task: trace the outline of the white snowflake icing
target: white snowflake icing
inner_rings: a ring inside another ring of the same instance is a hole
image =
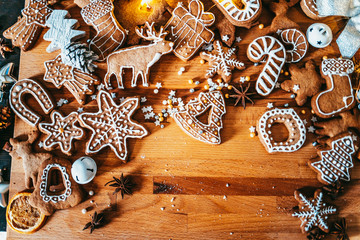
[[[301,208],[301,211],[293,213],[292,216],[300,218],[302,223],[301,226],[305,226],[305,228],[304,228],[306,232],[311,230],[314,226],[318,226],[323,229],[328,229],[328,224],[327,226],[326,220],[328,217],[328,215],[336,213],[336,208],[333,206],[328,206],[324,203],[323,202],[323,194],[321,191],[314,200],[308,200],[304,195],[300,193],[299,195],[301,202],[301,203],[305,206]]]

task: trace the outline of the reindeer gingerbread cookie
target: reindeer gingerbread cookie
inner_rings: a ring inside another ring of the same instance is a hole
[[[148,22],[142,27],[136,29],[137,34],[147,40],[154,41],[151,44],[143,46],[135,46],[123,49],[120,50],[109,55],[107,59],[107,72],[104,79],[106,87],[111,89],[110,76],[115,75],[118,81],[118,88],[123,89],[123,69],[128,68],[132,69],[132,77],[131,86],[134,87],[137,85],[137,80],[139,76],[142,80],[143,86],[149,86],[148,82],[150,71],[150,67],[158,61],[162,55],[170,53],[173,49],[174,43],[169,41],[163,40],[168,32],[165,32],[163,27],[161,27],[160,31],[156,32],[154,28],[154,23],[150,24]]]
[[[321,74],[326,80],[327,89],[324,91],[322,91],[312,97],[311,105],[313,110],[314,110],[315,114],[323,118],[330,118],[340,113],[348,110],[353,108],[356,104],[356,102],[350,76],[349,76],[354,70],[354,65],[352,61],[347,59],[336,59],[332,58],[323,60],[321,67]]]

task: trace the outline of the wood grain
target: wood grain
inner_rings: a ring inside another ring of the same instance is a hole
[[[168,118],[163,129],[146,119],[140,109],[133,117],[150,131],[151,135],[141,140],[128,140],[130,156],[126,164],[116,158],[113,152],[108,148],[93,156],[98,165],[98,173],[93,182],[84,186],[85,191],[94,190],[95,195],[74,208],[58,211],[48,219],[42,229],[31,235],[21,235],[8,229],[9,239],[183,239],[306,239],[299,229],[300,221],[296,218],[291,217],[292,209],[297,203],[293,197],[294,189],[308,186],[321,187],[316,178],[316,173],[307,166],[308,159],[317,155],[312,143],[316,137],[309,132],[305,146],[295,153],[268,154],[256,136],[250,139],[248,127],[255,126],[258,118],[266,111],[267,102],[273,102],[276,107],[281,107],[287,104],[292,107],[296,106],[291,94],[276,88],[269,97],[263,98],[257,95],[254,97],[255,105],[249,104],[245,110],[240,107],[233,107],[234,99],[226,99],[227,113],[224,118],[224,128],[221,133],[223,142],[220,146],[210,146],[192,139],[181,130],[172,119]],[[151,68],[150,87],[130,87],[131,76],[127,74],[124,79],[125,90],[114,89],[118,98],[130,96],[146,96],[148,100],[143,106],[152,105],[157,113],[163,108],[162,101],[166,99],[170,90],[176,90],[176,97],[182,97],[185,102],[192,98],[196,97],[206,82],[204,76],[208,65],[199,64],[200,58],[196,57],[186,63],[171,55],[167,55]],[[77,110],[78,104],[66,89],[57,90],[54,86],[42,80],[45,70],[43,62],[55,58],[59,52],[49,53],[44,52],[49,43],[41,38],[30,52],[22,52],[19,79],[29,78],[39,81],[48,88],[56,100],[63,98],[69,99],[69,103],[57,109],[66,114]],[[360,168],[357,161],[352,171],[352,180],[343,196],[334,203],[339,207],[340,215],[348,220],[350,239],[360,239],[360,201],[359,197],[360,185]],[[238,48],[238,58],[244,62],[247,68],[243,71],[233,71],[233,85],[238,86],[240,76],[251,76],[251,83],[253,91],[257,76],[263,66],[254,66],[246,57],[247,46],[255,38],[266,34],[273,15],[265,5],[270,1],[264,1],[265,6],[259,22],[264,24],[265,28],[261,30],[254,26],[250,31],[239,27],[236,34],[244,40],[235,44]],[[121,199],[121,195],[113,195],[113,188],[103,186],[115,176],[119,176],[122,172],[126,175],[131,174],[137,185],[134,194]],[[10,196],[24,189],[24,172],[21,161],[14,159],[12,163],[10,192]],[[94,211],[106,211],[107,224],[90,235],[82,229]],[[309,52],[303,62],[312,58],[319,64],[323,55],[340,56],[335,42],[330,46],[319,50],[310,47]],[[299,24],[304,32],[313,21],[307,18],[297,6],[291,9],[289,16]],[[90,28],[82,21],[77,7],[71,7],[71,1],[63,1],[73,17],[80,20],[81,28],[89,32]],[[15,136],[26,134],[32,129],[17,117],[15,125]],[[69,158],[72,162],[84,154],[86,141],[75,143],[77,152]],[[345,22],[332,18],[324,19],[337,34]],[[308,106],[296,108],[302,119],[306,119],[310,124],[311,112]],[[85,111],[97,111],[97,103],[88,99],[88,104],[84,106]],[[103,79],[106,72],[106,63],[101,63],[96,73]],[[50,116],[45,116],[32,98],[27,101],[48,121]],[[156,82],[161,82],[163,86],[157,95],[153,93]],[[189,78],[202,83],[197,86],[187,84]],[[34,151],[43,151],[36,144],[46,136],[42,136],[34,145]],[[187,70],[180,77],[177,73],[182,66]],[[89,213],[81,214],[82,208],[87,208]],[[54,154],[65,157],[60,151],[56,150]],[[190,93],[189,88],[196,88],[196,93]],[[282,74],[280,81],[289,79]],[[176,1],[169,1],[172,7],[176,5]],[[206,9],[210,9],[209,1],[206,5]],[[223,93],[231,93],[227,89]],[[299,113],[305,109],[305,114]],[[92,32],[87,36],[94,36]]]

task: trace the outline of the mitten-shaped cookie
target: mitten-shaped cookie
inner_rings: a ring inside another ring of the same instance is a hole
[[[327,89],[313,96],[311,104],[314,111],[317,115],[323,118],[329,118],[334,116],[340,113],[353,108],[356,103],[352,87],[351,79],[349,75],[354,71],[354,65],[352,61],[347,59],[342,59],[327,59],[323,60],[321,68],[321,74],[326,80]]]
[[[306,63],[304,68],[300,68],[295,65],[289,65],[289,69],[291,76],[291,80],[286,80],[281,84],[281,88],[286,91],[295,93],[296,97],[295,99],[298,106],[303,106],[306,102],[308,97],[311,97],[320,91],[321,83],[322,85],[323,80],[320,75],[316,71],[314,62],[311,60]]]

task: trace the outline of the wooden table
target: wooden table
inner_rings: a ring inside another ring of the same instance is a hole
[[[146,120],[140,109],[133,117],[145,126],[152,134],[141,140],[128,140],[130,154],[129,161],[125,164],[116,158],[113,152],[108,148],[93,156],[98,165],[98,173],[93,182],[83,187],[88,191],[94,189],[95,195],[74,208],[58,211],[50,217],[42,229],[31,235],[20,235],[12,230],[8,231],[8,238],[55,239],[144,239],[306,239],[306,235],[300,234],[300,220],[291,216],[292,208],[297,205],[293,195],[295,189],[306,186],[322,186],[316,179],[316,173],[307,166],[308,159],[317,155],[312,143],[316,139],[312,133],[308,134],[306,144],[298,152],[290,153],[268,154],[257,137],[249,138],[249,127],[256,125],[256,121],[267,109],[267,102],[273,102],[275,107],[281,107],[288,102],[290,107],[295,107],[295,101],[290,98],[290,94],[276,88],[269,97],[263,98],[257,95],[254,99],[255,105],[248,104],[246,111],[241,107],[233,107],[234,99],[226,99],[227,113],[223,119],[225,128],[221,132],[223,143],[217,146],[211,146],[195,140],[184,133],[170,117],[162,130],[151,121]],[[126,90],[115,89],[117,96],[146,96],[148,100],[143,106],[152,105],[157,113],[163,108],[162,101],[166,99],[170,90],[176,90],[177,96],[186,101],[197,96],[206,81],[204,75],[208,65],[200,65],[198,56],[185,63],[173,55],[167,55],[151,68],[150,88],[141,87],[131,88],[129,75],[125,76]],[[44,51],[49,43],[40,39],[32,50],[21,54],[20,79],[29,78],[39,81],[49,89],[57,101],[61,98],[69,99],[69,103],[57,109],[66,114],[75,111],[79,107],[73,96],[65,89],[57,90],[53,85],[42,81],[45,70],[42,62],[55,58],[59,52],[49,54]],[[359,195],[360,168],[357,162],[352,172],[352,181],[344,195],[333,203],[338,206],[341,216],[348,220],[350,239],[360,239],[360,202]],[[265,6],[260,22],[265,24],[265,29],[259,30],[256,26],[252,30],[238,29],[237,35],[243,39],[238,45],[238,58],[245,62],[247,69],[243,71],[235,71],[232,82],[238,87],[239,76],[251,76],[252,90],[262,66],[255,67],[246,57],[246,50],[249,43],[258,36],[265,35],[272,15]],[[121,195],[113,195],[113,188],[103,186],[115,176],[120,177],[121,173],[132,176],[137,185],[134,194],[121,199]],[[21,161],[13,159],[11,175],[10,196],[24,189],[24,172]],[[95,209],[99,212],[106,210],[108,223],[89,236],[89,231],[82,231],[83,226],[88,222]],[[335,41],[330,47],[317,50],[311,47],[304,61],[313,59],[319,64],[323,55],[339,56]],[[313,21],[306,17],[298,6],[290,11],[289,16],[301,25],[304,32]],[[15,136],[27,134],[32,128],[17,118],[15,125]],[[84,154],[86,140],[76,143],[77,152],[68,159],[75,160]],[[90,31],[81,19],[78,7],[69,9],[72,16],[80,20],[81,28]],[[186,83],[190,78],[201,81],[194,94],[188,90],[194,86]],[[310,123],[311,114],[309,107],[296,108],[297,111],[306,110],[305,114],[299,115]],[[91,101],[84,107],[84,111],[97,111],[96,101]],[[106,64],[102,63],[96,73],[103,79],[106,72]],[[339,30],[340,22],[332,22],[327,19],[334,31]],[[163,85],[158,94],[153,94],[157,81]],[[34,151],[45,151],[38,148],[38,141],[45,139],[43,134],[41,138],[34,143]],[[180,67],[185,67],[186,71],[181,77],[177,74]],[[82,208],[91,208],[85,215],[80,212]],[[60,151],[53,151],[56,155],[65,157]],[[29,99],[29,104],[35,104],[40,111],[33,99]],[[282,74],[280,81],[287,78]],[[42,113],[46,121],[50,119]],[[89,200],[94,200],[95,204],[91,204]]]

